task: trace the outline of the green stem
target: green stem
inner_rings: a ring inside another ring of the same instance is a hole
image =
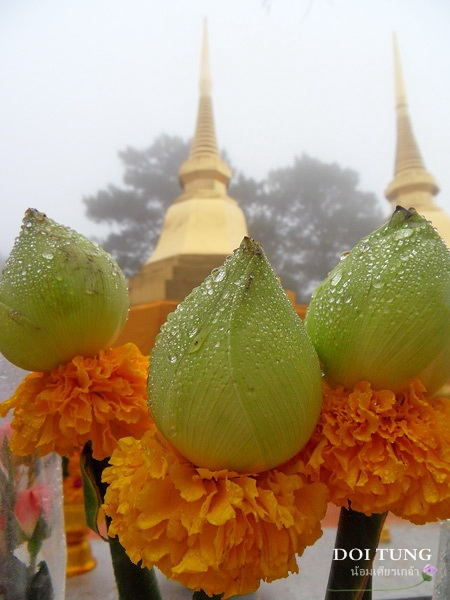
[[[202,590],[198,591],[193,592],[193,600],[221,600],[223,594],[219,594],[211,596],[209,596]]]
[[[162,600],[154,569],[142,568],[140,564],[136,565],[129,558],[117,537],[108,537],[111,557],[119,598],[121,600]],[[83,479],[83,484],[85,491],[85,502],[95,504],[93,512],[87,506],[87,513],[97,514],[99,507],[103,504],[107,486],[102,480],[103,469],[108,465],[108,459],[100,461],[93,458],[91,444],[89,443],[84,446],[82,463]],[[106,516],[106,525],[108,531],[112,519]]]
[[[424,583],[425,579],[422,579],[422,580],[415,584],[409,586],[403,587],[384,589],[375,589],[367,590],[365,591],[376,592],[383,592],[400,591],[415,588]],[[330,590],[328,591],[339,592],[353,592],[358,591],[360,590],[352,589],[342,589],[338,590]]]
[[[372,576],[364,573],[370,573],[378,544],[381,532],[387,513],[368,516],[351,509],[341,508],[335,544],[325,600],[342,600],[342,592],[347,591],[346,600],[372,600]],[[363,554],[360,559],[360,550]],[[364,574],[359,574],[361,569]]]
[[[135,600],[139,599],[146,600],[161,600],[161,597],[154,569],[150,569],[144,568],[131,562],[124,549],[120,543],[117,537],[109,538],[109,543],[115,577],[120,600]]]

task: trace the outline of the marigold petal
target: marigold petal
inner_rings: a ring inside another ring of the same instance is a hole
[[[450,517],[450,432],[448,425],[450,418],[450,403],[447,399],[429,398],[422,383],[415,379],[408,388],[397,394],[389,390],[373,390],[368,382],[358,382],[351,391],[340,386],[334,389],[325,386],[323,411],[315,432],[301,455],[306,461],[305,471],[313,480],[325,483],[329,487],[331,501],[340,506],[347,506],[350,499],[353,509],[368,514],[390,511],[417,524]]]
[[[180,493],[181,497],[190,502],[197,500],[205,495],[206,493],[204,486],[200,477],[196,476],[195,471],[190,463],[175,463],[172,468],[171,473],[172,477],[171,477],[173,484]]]
[[[13,408],[11,447],[14,453],[21,455],[37,452],[39,456],[55,451],[64,456],[69,456],[82,448],[87,441],[92,441],[93,457],[99,460],[111,455],[119,438],[127,436],[141,437],[152,422],[147,406],[147,395],[146,384],[149,359],[142,355],[136,346],[130,343],[120,347],[102,351],[94,358],[75,357],[71,362],[60,366],[47,373],[32,373],[20,384],[11,398],[0,405],[0,414],[4,415]]]
[[[208,513],[206,517],[209,523],[219,526],[234,518],[236,514],[236,512],[232,505],[238,505],[244,496],[243,490],[237,485],[230,481],[223,482],[222,479],[219,486],[218,492],[212,499]]]
[[[194,590],[202,589],[209,595],[224,594],[224,598],[249,593],[257,589],[261,580],[271,581],[297,571],[296,554],[302,554],[306,546],[314,543],[321,534],[320,522],[326,511],[327,491],[323,483],[310,483],[303,473],[304,463],[296,457],[278,468],[255,475],[244,475],[225,471],[215,472],[197,468],[182,457],[153,427],[140,440],[122,439],[111,457],[111,466],[104,471],[104,481],[109,484],[105,499],[105,511],[113,518],[109,535],[117,535],[132,560],[149,567],[156,566],[167,576]],[[164,468],[142,470],[157,453],[157,445],[164,462]],[[127,505],[127,511],[120,510],[125,501]]]
[[[185,573],[187,574],[207,572],[208,568],[209,561],[203,557],[202,553],[198,547],[196,547],[187,551],[182,560],[172,570],[174,574],[181,574]]]

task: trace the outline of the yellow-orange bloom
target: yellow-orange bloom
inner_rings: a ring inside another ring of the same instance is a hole
[[[261,580],[271,581],[298,570],[295,555],[301,553],[321,536],[320,521],[326,512],[327,487],[319,483],[309,483],[301,472],[304,463],[295,458],[282,466],[254,475],[244,475],[224,470],[215,472],[196,467],[186,459],[153,427],[140,441],[130,438],[122,439],[111,458],[110,465],[104,472],[104,481],[109,484],[105,499],[105,509],[112,519],[109,535],[117,535],[134,563],[142,561],[143,566],[156,566],[167,576],[194,590],[202,589],[209,595],[224,593],[224,599],[236,594],[249,593],[257,589]]]
[[[328,485],[331,501],[339,506],[348,506],[349,500],[353,509],[368,515],[388,511],[417,524],[450,518],[450,400],[427,397],[425,387],[416,379],[403,392],[395,394],[388,390],[373,390],[368,382],[358,382],[350,392],[341,386],[334,389],[325,387],[323,411],[318,426],[301,456],[308,461],[306,471],[314,481],[320,481]]]
[[[0,416],[4,416],[13,409],[11,448],[14,453],[20,455],[32,454],[36,451],[39,456],[55,451],[61,455],[68,456],[81,449],[87,441],[91,441],[94,458],[100,460],[111,455],[119,438],[127,436],[141,437],[152,421],[148,411],[146,386],[148,358],[142,355],[134,344],[130,343],[120,347],[102,351],[94,358],[75,357],[68,363],[45,373],[32,373],[20,384],[11,398],[0,405]]]

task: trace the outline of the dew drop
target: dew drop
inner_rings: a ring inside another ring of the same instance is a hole
[[[331,280],[331,284],[332,286],[336,286],[341,280],[342,278],[342,274],[341,272],[337,272],[332,278]]]
[[[409,237],[414,234],[414,230],[408,227],[404,229],[400,229],[395,232],[393,237],[398,240]]]
[[[167,429],[167,433],[168,437],[174,438],[177,434],[177,428],[173,425],[172,425]]]
[[[214,281],[218,282],[222,281],[225,277],[225,270],[223,269],[218,269],[216,273],[214,275]]]
[[[382,288],[384,284],[382,280],[379,278],[374,278],[372,282],[372,286],[376,289],[378,289]]]

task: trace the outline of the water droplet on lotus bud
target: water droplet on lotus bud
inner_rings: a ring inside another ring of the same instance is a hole
[[[198,466],[215,470],[225,468],[242,472],[259,472],[279,465],[291,458],[305,445],[314,430],[321,409],[321,375],[316,353],[295,310],[277,280],[260,244],[245,237],[242,244],[230,257],[184,300],[162,328],[152,352],[149,382],[149,395],[152,414],[159,429],[185,457]]]
[[[430,223],[413,210],[397,207],[390,221],[360,241],[343,261],[336,266],[314,292],[305,321],[307,331],[315,346],[327,377],[332,382],[351,387],[359,380],[368,380],[378,389],[399,389],[416,377],[420,378],[430,393],[435,393],[448,381],[450,373],[450,253],[444,242]],[[332,310],[332,299],[344,285],[346,295],[352,299],[337,311]]]
[[[25,215],[20,233],[0,277],[0,352],[12,363],[24,369],[34,371],[47,371],[69,361],[76,355],[93,356],[101,350],[110,346],[125,324],[128,312],[128,297],[126,281],[119,267],[108,254],[95,244],[76,232],[55,222],[36,210],[30,208]]]

